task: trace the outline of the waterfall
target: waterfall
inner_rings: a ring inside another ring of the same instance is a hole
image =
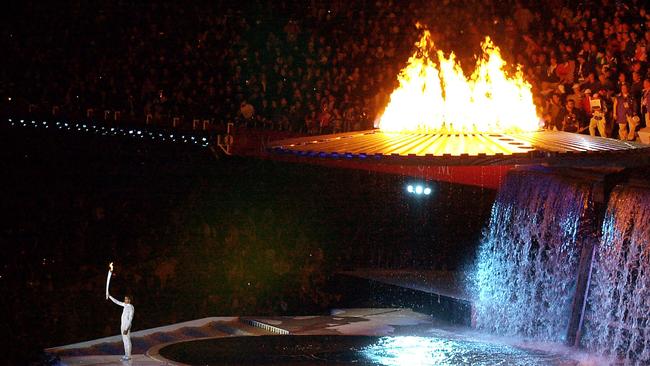
[[[472,282],[475,305],[475,319],[477,328],[501,335],[519,335],[541,340],[560,341],[565,338],[575,289],[576,275],[585,228],[592,227],[593,207],[591,200],[591,183],[566,177],[532,171],[511,171],[500,190],[492,209],[490,222],[481,243]]]
[[[615,189],[610,198],[602,229],[602,238],[594,259],[592,276],[582,345],[590,350],[622,359],[627,363],[650,364],[650,281],[650,189],[620,186]]]

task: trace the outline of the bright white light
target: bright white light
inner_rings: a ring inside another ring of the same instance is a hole
[[[427,187],[426,187],[423,192],[426,195],[430,195],[431,193],[431,188]]]
[[[8,101],[12,101],[12,98],[10,97],[8,97]]]
[[[433,338],[415,337],[406,336],[408,337],[389,337],[381,338],[377,343],[362,350],[363,354],[375,364],[391,366],[414,365],[439,365],[448,364],[448,355],[453,354],[453,347],[452,342],[445,340]]]
[[[413,193],[414,191],[414,187],[412,185],[408,185],[407,187],[407,191],[410,193]]]
[[[415,187],[415,193],[418,194],[418,195],[423,193],[423,187],[419,185]]]

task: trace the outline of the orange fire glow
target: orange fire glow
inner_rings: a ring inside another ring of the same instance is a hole
[[[522,71],[518,67],[515,75],[509,76],[504,69],[506,63],[501,56],[499,48],[487,37],[482,45],[482,54],[478,59],[474,72],[469,78],[465,76],[453,53],[446,57],[443,52],[435,48],[429,31],[425,30],[419,42],[415,43],[418,49],[409,59],[407,66],[398,74],[399,87],[392,92],[389,102],[381,116],[379,126],[381,130],[389,132],[418,132],[422,133],[445,132],[453,133],[492,132],[497,133],[508,132],[534,131],[539,129],[539,120],[533,100],[530,84],[524,80]]]

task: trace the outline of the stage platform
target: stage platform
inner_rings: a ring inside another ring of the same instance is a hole
[[[58,356],[62,365],[155,365],[174,364],[160,355],[159,350],[165,346],[187,341],[212,338],[284,335],[327,336],[339,335],[390,336],[426,336],[432,332],[471,332],[471,301],[461,285],[463,280],[458,273],[442,271],[421,271],[358,269],[358,270],[339,273],[339,279],[354,293],[369,300],[373,307],[363,307],[331,310],[330,315],[298,316],[211,317],[144,330],[132,332],[133,358],[129,363],[120,361],[124,349],[120,335],[50,348],[45,351]]]
[[[428,315],[404,308],[356,308],[331,310],[330,315],[299,316],[219,317],[207,318],[134,332],[132,336],[134,347],[133,360],[121,362],[122,347],[120,335],[45,350],[60,357],[60,365],[184,365],[163,356],[209,358],[208,353],[226,354],[229,360],[226,364],[283,365],[386,365],[407,364],[436,365],[445,360],[452,362],[442,364],[467,365],[510,364],[513,360],[528,365],[579,365],[586,360],[594,362],[591,356],[558,344],[541,344],[518,339],[508,339],[482,334],[470,328],[457,326],[438,321]],[[362,337],[372,343],[363,346],[346,341]],[[200,364],[222,364],[220,356],[214,361]],[[206,342],[208,347],[196,353]],[[253,349],[249,348],[252,343],[259,344]],[[344,355],[353,358],[344,360]]]
[[[534,165],[574,168],[604,168],[617,169],[634,168],[650,164],[650,145],[645,144],[557,131],[542,131],[513,134],[463,133],[454,134],[438,133],[390,133],[377,130],[370,130],[326,135],[299,137],[270,142],[267,146],[268,156],[279,161],[320,165],[329,167],[372,171],[416,177],[420,179],[455,183],[491,189],[498,189],[508,171],[519,166]]]
[[[613,163],[619,166],[638,166],[638,158],[646,161],[650,155],[650,146],[639,143],[572,133],[555,131],[542,131],[515,133],[394,133],[377,130],[364,131],[295,138],[271,142],[269,150],[276,154],[296,156],[305,159],[357,160],[369,164],[387,164],[429,166],[472,166],[535,165],[542,164],[566,166],[600,166]]]
[[[211,317],[150,329],[132,332],[133,356],[131,362],[123,362],[119,359],[123,354],[122,340],[120,335],[73,344],[49,348],[46,352],[60,357],[62,365],[161,365],[174,364],[159,355],[158,350],[166,345],[191,340],[210,338],[245,336],[280,335],[365,335],[380,336],[414,334],[424,334],[430,329],[439,326],[431,317],[408,309],[396,308],[387,309],[381,308],[371,309],[333,309],[330,315],[262,317]]]

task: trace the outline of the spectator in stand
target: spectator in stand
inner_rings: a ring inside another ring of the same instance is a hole
[[[332,127],[331,123],[332,117],[331,113],[329,112],[327,104],[323,104],[321,110],[320,114],[318,115],[319,133],[321,134],[325,134],[332,133]]]
[[[575,107],[575,102],[572,100],[568,100],[565,105],[565,106],[560,112],[557,117],[556,126],[561,126],[560,130],[567,132],[582,133],[587,130],[589,126],[586,123],[584,115],[581,110]]]
[[[332,115],[331,124],[333,131],[331,132],[335,133],[339,133],[343,132],[343,118],[339,110],[335,108],[334,107]]]
[[[240,107],[240,114],[242,119],[242,123],[246,125],[250,124],[252,122],[255,115],[255,109],[253,105],[252,105],[245,100],[241,102]]]
[[[607,123],[606,117],[607,115],[607,108],[604,102],[601,101],[599,93],[595,93],[593,97],[588,99],[590,107],[590,111],[589,114],[590,118],[589,127],[589,134],[592,136],[596,136],[596,130],[598,130],[599,136],[603,137],[607,137],[606,129]]]
[[[555,93],[552,94],[550,99],[547,103],[545,108],[546,114],[548,114],[552,123],[552,127],[549,129],[560,130],[561,128],[561,123],[559,124],[556,122],[561,121],[558,117],[563,107],[561,101],[559,94]]]
[[[582,51],[577,55],[577,63],[575,67],[575,75],[578,83],[585,83],[587,80],[589,74],[591,73],[592,65],[588,64],[585,55],[586,52]]]
[[[641,112],[644,117],[645,127],[650,127],[650,78],[646,78],[643,82],[643,91],[641,101]]]
[[[105,110],[120,111],[122,118],[142,120],[150,113],[156,123],[165,123],[174,117],[212,119],[221,123],[243,118],[239,101],[245,100],[255,109],[253,126],[266,128],[300,130],[310,110],[308,104],[320,107],[326,97],[329,112],[343,111],[343,130],[368,127],[359,118],[366,109],[366,119],[371,120],[385,107],[400,68],[411,53],[421,31],[412,26],[417,21],[429,26],[440,49],[455,51],[463,65],[472,63],[471,56],[477,51],[465,45],[476,45],[486,35],[492,36],[509,63],[521,62],[536,97],[547,96],[575,83],[593,91],[604,88],[610,96],[618,92],[617,81],[632,83],[632,94],[637,98],[648,69],[647,45],[650,39],[650,15],[644,2],[624,3],[600,0],[559,5],[556,1],[531,2],[510,0],[503,3],[479,0],[463,4],[478,11],[468,12],[455,2],[444,2],[431,9],[421,0],[406,3],[388,0],[358,4],[333,0],[306,3],[293,0],[283,1],[269,6],[263,2],[232,3],[220,1],[183,7],[171,2],[145,4],[102,2],[99,6],[101,16],[82,16],[72,29],[57,27],[72,14],[84,14],[88,12],[81,2],[75,1],[39,12],[39,4],[28,2],[23,12],[31,17],[29,23],[21,21],[25,16],[12,17],[4,32],[7,52],[16,56],[9,63],[0,77],[0,89],[15,90],[12,107],[39,113],[54,111],[69,118],[83,118],[89,109],[102,119]],[[358,108],[353,122],[345,114],[356,103]],[[275,111],[286,100],[282,117]],[[29,26],[35,22],[40,26],[35,30]]]
[[[592,114],[592,109],[591,100],[593,99],[592,95],[592,91],[590,89],[586,89],[584,92],[584,96],[581,101],[578,107],[583,110],[583,111],[587,117],[587,118],[591,118]]]
[[[557,88],[560,83],[560,79],[557,74],[557,66],[558,68],[557,59],[555,56],[551,56],[549,65],[546,67],[546,71],[542,80],[541,88],[542,86],[542,92],[546,94],[553,91],[557,89]]]
[[[566,85],[573,85],[574,81],[575,62],[569,57],[568,53],[562,53],[562,63],[558,64],[555,71],[560,83]]]
[[[636,71],[632,71],[632,83],[630,88],[630,92],[636,100],[641,100],[642,95],[643,91],[643,79],[641,76],[640,72]]]
[[[599,90],[600,86],[597,80],[596,79],[596,73],[594,72],[589,72],[586,78],[582,84],[581,83],[581,88],[590,90],[597,91]]]
[[[621,92],[614,97],[613,118],[618,125],[619,131],[619,138],[622,140],[634,141],[636,134],[636,129],[639,124],[640,119],[638,115],[638,105],[636,101],[629,91],[627,84],[621,84]]]
[[[575,83],[572,87],[573,93],[569,95],[566,99],[569,100],[573,100],[574,104],[577,106],[581,106],[584,98],[584,93],[581,91],[580,84]]]
[[[618,74],[617,85],[617,91],[620,92],[622,91],[622,86],[625,85],[629,85],[628,81],[627,80],[627,76],[625,72],[621,72]]]

